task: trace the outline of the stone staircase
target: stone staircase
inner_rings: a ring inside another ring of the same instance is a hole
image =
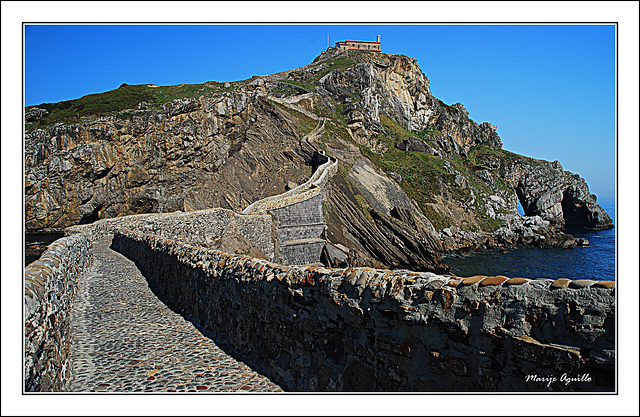
[[[327,242],[321,237],[326,227],[323,214],[322,202],[324,185],[337,169],[338,160],[318,151],[312,142],[324,133],[325,119],[320,119],[316,128],[301,140],[315,149],[314,157],[323,162],[306,182],[284,193],[274,196],[268,197],[253,203],[242,211],[242,214],[261,214],[269,212],[276,216],[279,224],[278,229],[283,257],[287,264],[301,265],[319,263],[322,250]]]

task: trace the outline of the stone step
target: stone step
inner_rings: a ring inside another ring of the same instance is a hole
[[[326,240],[318,238],[309,238],[307,239],[302,239],[290,240],[286,242],[281,242],[281,246],[289,246],[287,247],[303,245],[318,244],[320,243],[325,244]]]

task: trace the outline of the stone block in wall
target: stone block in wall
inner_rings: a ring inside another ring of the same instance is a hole
[[[269,210],[277,217],[281,227],[290,226],[294,226],[306,224],[315,224],[324,223],[324,220],[322,208],[322,197],[320,193],[310,198],[284,206]]]
[[[298,225],[280,226],[278,229],[279,237],[281,242],[286,242],[294,240],[308,239],[319,238],[324,230],[326,226],[324,222],[320,223],[314,224],[305,224],[303,223]]]
[[[326,242],[321,239],[304,239],[294,241],[286,242],[281,245],[282,254],[287,264],[294,265],[306,265],[319,263],[322,251]]]

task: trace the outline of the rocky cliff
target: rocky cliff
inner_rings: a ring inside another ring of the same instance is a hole
[[[565,245],[572,241],[560,232],[565,225],[598,228],[612,227],[610,217],[601,209],[582,178],[563,170],[559,163],[531,159],[502,150],[502,142],[493,124],[473,122],[462,104],[447,105],[431,95],[429,81],[415,60],[401,55],[327,49],[309,65],[295,70],[236,82],[161,87],[153,85],[122,86],[116,90],[67,102],[28,107],[25,112],[25,226],[27,231],[54,231],[99,219],[139,213],[183,211],[219,207],[240,211],[256,200],[281,193],[307,180],[319,163],[313,157],[319,150],[338,159],[338,172],[329,180],[323,206],[328,244],[323,260],[333,266],[372,266],[447,271],[439,256],[443,251],[464,250],[493,245],[532,244],[543,246]],[[521,201],[526,217],[516,214],[517,200]]]

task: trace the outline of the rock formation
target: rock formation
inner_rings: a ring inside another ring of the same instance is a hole
[[[66,227],[129,214],[182,211],[219,207],[241,211],[251,203],[304,184],[318,164],[313,155],[321,151],[339,160],[338,172],[328,181],[323,201],[327,245],[322,258],[337,265],[407,268],[440,272],[448,270],[439,257],[442,252],[498,245],[528,244],[563,246],[572,240],[561,232],[564,226],[604,228],[613,226],[581,177],[563,170],[559,163],[534,160],[502,150],[502,141],[491,123],[475,124],[462,104],[447,105],[431,95],[429,81],[416,62],[404,56],[329,48],[310,64],[296,70],[225,84],[208,82],[198,86],[123,86],[108,93],[138,103],[66,119],[58,106],[45,104],[26,109],[25,160],[25,228],[33,232],[58,231]],[[515,207],[519,199],[527,216],[519,216]]]

